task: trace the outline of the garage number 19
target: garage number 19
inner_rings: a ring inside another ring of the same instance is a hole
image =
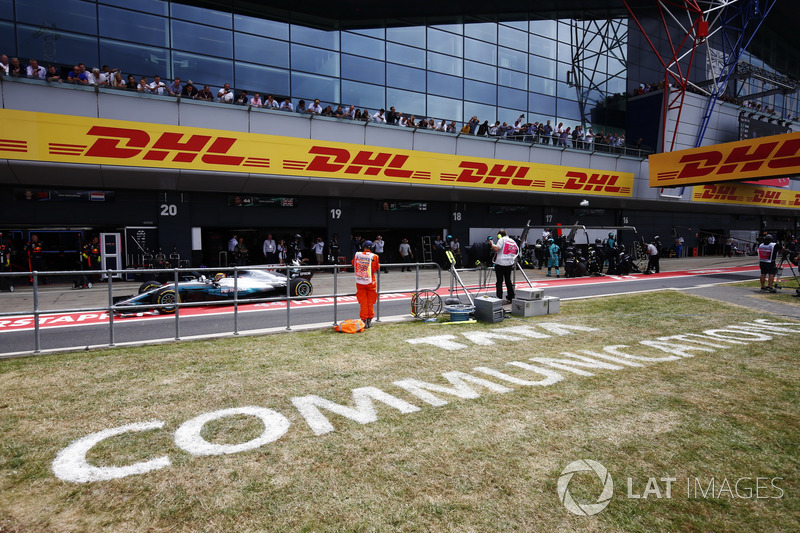
[[[160,216],[177,216],[177,204],[167,204],[165,203],[160,205]]]

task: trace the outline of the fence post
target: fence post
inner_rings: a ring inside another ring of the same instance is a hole
[[[111,270],[107,268],[106,272],[108,287],[108,308],[109,330],[109,346],[111,347],[115,346],[114,329],[113,298],[112,277]]]
[[[38,272],[32,272],[33,292],[34,318],[34,332],[35,340],[34,353],[40,353],[40,337],[39,314],[39,306],[38,283]]]

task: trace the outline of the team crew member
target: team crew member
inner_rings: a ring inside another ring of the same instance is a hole
[[[84,245],[82,251],[82,259],[84,264],[84,268],[88,270],[100,270],[100,250],[99,239],[96,235],[92,240]],[[96,276],[91,277],[96,278],[91,281],[98,282]]]
[[[25,245],[24,249],[27,253],[28,257],[28,265],[31,271],[35,271],[42,272],[46,270],[46,264],[44,256],[44,247],[42,242],[38,238],[38,234],[31,234],[31,240]],[[46,283],[46,277],[40,277],[39,280],[42,284]],[[31,283],[33,280],[31,277]]]
[[[373,244],[375,253],[378,257],[380,263],[385,263],[385,243],[382,238],[381,235],[377,235],[376,239]],[[388,274],[388,269],[382,266],[381,271]]]
[[[648,263],[646,271],[648,273],[660,273],[659,262],[659,251],[655,241],[647,245],[646,250],[648,257]]]
[[[773,293],[777,292],[774,286],[774,279],[777,269],[775,262],[777,254],[780,250],[780,246],[773,242],[773,235],[767,234],[764,238],[762,243],[757,248],[761,273],[760,278],[761,290]],[[765,282],[768,278],[768,285],[765,287]]]
[[[560,277],[559,272],[560,247],[551,238],[546,242],[547,250],[547,254],[548,258],[547,267],[548,271],[546,276],[551,277],[552,268],[555,268],[556,278]]]
[[[378,256],[371,252],[372,242],[367,240],[362,245],[362,251],[356,253],[352,263],[354,269],[357,292],[357,299],[360,305],[360,317],[365,323],[365,327],[370,328],[372,320],[374,316],[374,305],[377,300],[377,294],[376,273],[380,268],[380,264]]]
[[[511,279],[511,272],[519,251],[517,244],[514,240],[508,237],[505,230],[501,229],[498,233],[498,239],[497,243],[491,243],[492,249],[497,253],[494,262],[496,278],[496,295],[498,299],[502,299],[503,295],[503,282],[505,281],[507,290],[506,299],[510,303],[514,297],[514,286]]]
[[[0,272],[10,272],[10,262],[11,250],[10,246],[4,238],[2,232],[0,232]],[[0,277],[0,291],[12,291],[13,287],[11,284],[11,277]]]

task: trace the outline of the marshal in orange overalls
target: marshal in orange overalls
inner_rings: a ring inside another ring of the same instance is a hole
[[[360,305],[360,317],[369,328],[371,325],[371,321],[374,316],[374,311],[373,307],[377,299],[376,273],[380,268],[378,256],[370,251],[365,243],[364,251],[356,253],[352,263],[354,268],[357,291],[357,299]]]

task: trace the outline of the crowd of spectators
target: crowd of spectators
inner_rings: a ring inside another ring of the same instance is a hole
[[[460,127],[454,120],[426,118],[398,111],[392,105],[388,110],[381,108],[375,112],[350,105],[322,105],[319,99],[307,102],[301,99],[294,106],[291,97],[253,92],[251,96],[247,90],[234,91],[227,82],[215,93],[207,83],[199,90],[192,80],[183,81],[179,76],[166,82],[157,74],[150,79],[145,76],[123,75],[120,68],[111,68],[107,65],[87,69],[84,63],[79,63],[68,69],[49,65],[45,68],[39,65],[37,60],[31,58],[27,67],[23,67],[18,57],[10,59],[4,53],[0,57],[0,75],[15,77],[38,79],[53,83],[64,83],[114,89],[152,95],[196,100],[322,116],[340,119],[452,133],[497,138],[566,148],[620,152],[624,149],[639,150],[648,149],[641,145],[641,140],[633,144],[628,144],[623,133],[594,132],[592,128],[583,131],[582,126],[566,127],[561,123],[554,127],[550,120],[527,122],[523,114],[513,123],[485,120],[481,121],[474,116]]]

